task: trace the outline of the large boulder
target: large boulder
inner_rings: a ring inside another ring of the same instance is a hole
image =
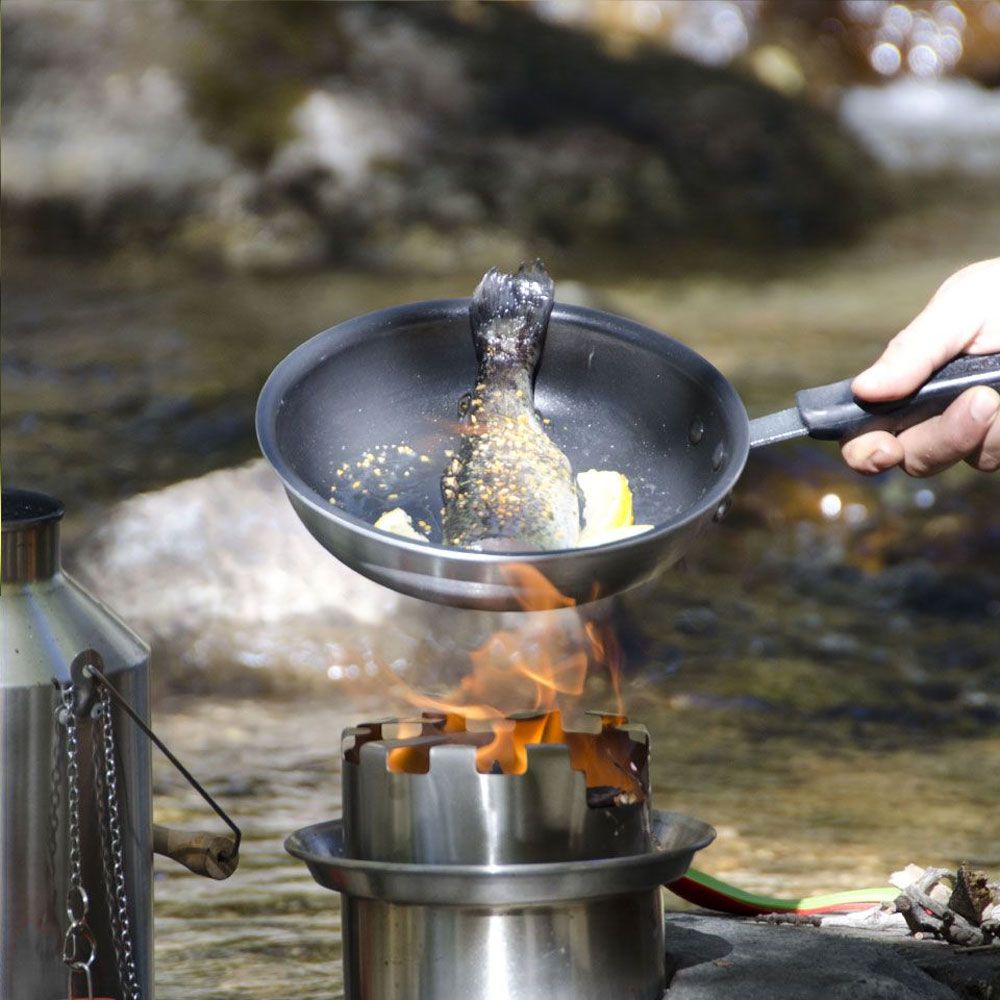
[[[552,648],[586,648],[584,626],[574,608],[533,615],[485,613],[448,608],[400,595],[364,578],[336,560],[313,539],[294,514],[275,475],[262,459],[243,466],[221,470],[125,500],[107,510],[101,526],[68,553],[68,569],[153,646],[157,690],[171,692],[282,692],[339,682],[343,690],[405,699],[404,683],[445,690],[469,671],[470,653],[501,628],[518,636],[508,649],[529,648],[537,635]]]
[[[139,11],[113,1],[56,6],[36,0],[15,0],[4,5],[2,193],[9,220],[29,223],[19,230],[35,243],[69,242],[84,236],[89,246],[109,244],[122,235],[156,237],[191,213],[208,210],[214,192],[237,167],[227,148],[207,140],[188,110],[186,89],[174,57],[182,38],[174,5],[152,2]]]
[[[678,240],[795,244],[847,236],[869,218],[882,200],[877,170],[831,116],[733,71],[702,66],[659,49],[642,49],[627,57],[610,54],[593,35],[540,19],[523,4],[184,4],[165,0],[152,6],[156,30],[150,33],[147,11],[106,0],[80,6],[13,0],[5,5],[3,194],[10,221],[27,221],[47,241],[66,233],[107,238],[124,229],[172,233],[184,247],[242,267],[280,269],[339,257],[439,270],[553,246],[668,245]]]
[[[807,997],[834,1000],[954,1000],[961,998],[988,1000],[1000,985],[1000,970],[995,956],[968,955],[957,961],[952,950],[940,942],[911,940],[905,930],[847,930],[831,927],[770,926],[749,920],[698,913],[667,913],[667,952],[673,972],[667,996],[672,1000],[794,1000]]]
[[[352,572],[328,555],[301,525],[284,496],[278,480],[262,460],[238,468],[222,470],[154,492],[140,494],[110,509],[101,527],[69,556],[70,569],[153,646],[160,681],[172,688],[218,688],[226,677],[246,688],[279,686],[293,675],[313,673],[319,678],[332,667],[346,668],[356,658],[356,647],[398,614],[406,600]]]

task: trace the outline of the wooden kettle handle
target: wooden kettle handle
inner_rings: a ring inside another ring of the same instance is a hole
[[[227,879],[235,872],[239,863],[238,849],[232,836],[197,831],[189,832],[153,824],[153,853],[172,859],[196,874],[219,880]]]

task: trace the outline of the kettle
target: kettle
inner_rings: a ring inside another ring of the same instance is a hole
[[[2,490],[2,550],[0,554],[0,876],[0,931],[3,939],[0,994],[6,1000],[54,1000],[70,996],[151,998],[153,994],[152,864],[154,848],[205,874],[222,879],[236,869],[240,831],[195,781],[196,788],[230,826],[236,838],[184,833],[152,826],[151,739],[169,754],[149,728],[150,650],[144,642],[61,568],[59,530],[64,507],[50,495],[24,490]]]

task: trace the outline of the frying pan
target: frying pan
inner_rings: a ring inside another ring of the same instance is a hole
[[[302,344],[276,366],[260,394],[255,421],[261,450],[281,478],[291,503],[308,530],[332,554],[358,572],[396,591],[449,605],[486,610],[534,610],[593,600],[633,587],[679,560],[701,530],[724,514],[751,449],[799,435],[835,439],[876,427],[897,431],[939,412],[970,384],[1000,385],[1000,355],[960,358],[941,369],[916,395],[899,404],[859,405],[850,394],[850,380],[797,393],[797,406],[750,422],[740,397],[724,376],[696,352],[668,336],[619,316],[583,307],[555,305],[536,383],[536,407],[549,422],[547,429],[577,472],[593,468],[620,471],[629,477],[637,522],[656,526],[643,534],[597,547],[526,553],[481,553],[410,540],[373,528],[374,520],[395,505],[431,526],[431,537],[440,539],[441,475],[460,439],[457,404],[475,383],[477,364],[469,326],[467,298],[395,306],[344,322]],[[373,455],[386,455],[385,475],[373,475]]]

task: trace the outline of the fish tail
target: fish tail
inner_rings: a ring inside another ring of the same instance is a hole
[[[470,308],[470,318],[473,338],[478,360],[496,364],[524,366],[533,373],[539,362],[549,319],[554,303],[554,284],[541,261],[537,259],[532,262],[522,264],[516,274],[508,274],[494,268],[485,274],[475,291]]]

